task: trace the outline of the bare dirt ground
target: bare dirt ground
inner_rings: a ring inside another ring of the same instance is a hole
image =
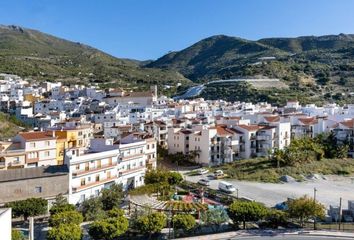
[[[239,190],[239,196],[246,197],[261,202],[270,207],[272,207],[276,204],[287,200],[287,198],[295,198],[307,195],[313,197],[315,187],[317,190],[316,199],[329,208],[329,205],[339,205],[340,196],[342,199],[342,205],[344,209],[348,207],[348,200],[354,200],[354,178],[335,176],[324,176],[324,179],[319,179],[309,180],[302,182],[296,182],[273,184],[275,183],[265,183],[241,181],[229,179],[224,180],[231,183]],[[202,176],[185,176],[186,180],[193,182],[197,182]],[[217,189],[219,180],[211,180],[210,188]],[[236,193],[232,194],[236,196]]]

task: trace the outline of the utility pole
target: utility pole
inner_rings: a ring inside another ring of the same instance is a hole
[[[29,217],[29,240],[34,240],[34,219],[33,217]]]
[[[317,190],[318,189],[314,188],[314,206],[316,209],[316,194]],[[314,220],[314,230],[316,230],[317,229],[316,224],[316,211],[315,209]]]
[[[338,225],[339,230],[341,230],[341,226],[342,214],[342,198],[340,197],[339,212],[339,217],[338,221],[339,227]]]

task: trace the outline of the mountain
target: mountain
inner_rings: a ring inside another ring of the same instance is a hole
[[[231,37],[223,35],[216,35],[200,41],[185,49],[178,52],[172,52],[147,65],[149,67],[158,67],[164,69],[174,69],[180,72],[193,81],[226,78],[231,78],[233,74],[234,69],[241,65],[246,64],[252,60],[262,56],[267,56],[276,54],[283,55],[287,53],[283,51],[265,44],[235,37]]]
[[[252,86],[229,84],[216,84],[208,85],[200,95],[207,99],[224,99],[230,101],[266,101],[281,105],[288,99],[299,99],[303,104],[312,103],[322,104],[327,102],[350,103],[354,102],[354,35],[346,34],[317,36],[308,36],[292,38],[266,38],[255,41],[222,35],[213,36],[202,40],[180,51],[171,52],[145,66],[149,67],[173,70],[180,72],[189,79],[195,82],[204,82],[217,79],[248,78],[277,78],[290,87],[286,89],[278,89],[274,86],[269,86],[269,89],[256,89]]]
[[[193,81],[203,81],[215,79],[228,79],[238,77],[252,77],[260,75],[268,77],[273,77],[292,82],[299,82],[299,78],[304,79],[310,79],[312,82],[316,80],[325,81],[320,77],[324,75],[334,82],[341,78],[347,78],[349,82],[352,82],[354,66],[353,62],[354,58],[354,35],[349,35],[341,34],[316,37],[312,36],[293,38],[267,38],[255,41],[222,35],[213,36],[202,40],[180,51],[172,52],[163,56],[155,61],[148,64],[145,66],[157,68],[175,70],[180,72],[185,76]]]
[[[40,80],[56,80],[60,79],[65,82],[73,83],[84,82],[94,82],[124,86],[131,86],[157,84],[159,85],[164,84],[189,83],[190,81],[174,70],[165,70],[141,67],[139,62],[126,59],[120,59],[96,49],[78,42],[73,42],[55,37],[38,31],[15,26],[6,26],[0,25],[0,72],[9,73]]]

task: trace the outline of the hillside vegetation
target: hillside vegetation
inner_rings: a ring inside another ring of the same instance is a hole
[[[7,114],[0,112],[0,140],[6,140],[16,135],[19,131],[23,131],[24,130],[26,126],[22,124],[19,120],[16,119],[16,117],[7,115]]]
[[[165,70],[141,67],[138,62],[126,59],[120,59],[88,46],[77,42],[73,42],[62,39],[37,31],[15,26],[0,26],[0,72],[14,74],[39,80],[60,80],[70,83],[82,83],[93,82],[124,86],[140,86],[156,84],[158,85],[167,84],[175,84],[179,82],[186,84],[190,81],[174,70]]]
[[[177,52],[171,52],[146,66],[179,71],[188,78],[196,82],[203,82],[215,79],[229,79],[241,77],[261,77],[278,78],[289,86],[291,92],[299,92],[321,101],[328,102],[352,102],[354,98],[349,98],[350,92],[354,92],[354,35],[341,34],[328,36],[314,37],[315,36],[292,38],[271,38],[254,41],[221,35],[210,37],[202,40],[187,48]],[[217,94],[229,100],[230,96],[221,92]],[[212,98],[214,96],[204,93],[203,97]],[[282,94],[282,90],[272,92]],[[299,99],[305,97],[300,95]]]

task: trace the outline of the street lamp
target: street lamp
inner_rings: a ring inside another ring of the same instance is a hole
[[[314,188],[314,206],[316,209],[316,196],[317,190],[318,189]],[[314,219],[314,230],[316,230],[317,229],[316,224],[316,212],[315,210]]]

